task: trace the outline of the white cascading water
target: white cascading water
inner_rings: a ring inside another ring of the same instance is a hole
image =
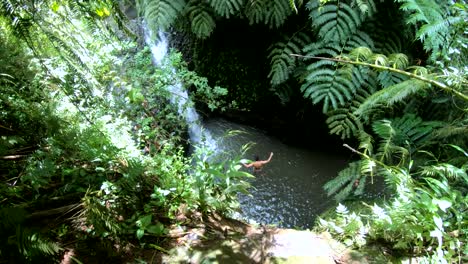
[[[186,89],[184,88],[179,80],[175,80],[175,84],[171,85],[167,88],[171,95],[170,102],[177,106],[178,112],[180,115],[184,117],[188,125],[189,135],[192,145],[200,147],[205,147],[212,151],[216,151],[216,142],[209,131],[204,129],[199,116],[195,109]],[[146,43],[150,47],[153,58],[153,63],[158,66],[165,66],[163,61],[168,52],[168,42],[166,37],[163,32],[159,32],[159,37],[157,42],[154,42],[149,29],[145,26],[144,30]],[[173,71],[175,77],[175,68],[170,69]]]

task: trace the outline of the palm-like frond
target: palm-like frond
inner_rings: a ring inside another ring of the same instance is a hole
[[[433,136],[433,130],[443,125],[443,122],[431,121],[423,121],[420,117],[413,114],[406,114],[400,118],[396,118],[389,120],[381,120],[373,123],[373,131],[378,135],[381,140],[379,143],[378,156],[380,156],[382,160],[386,159],[391,161],[395,153],[401,154],[402,161],[409,154],[413,153],[425,143]]]
[[[310,11],[310,17],[314,27],[318,32],[319,36],[323,42],[334,42],[343,43],[358,30],[363,20],[358,10],[356,10],[347,4],[343,3],[335,4],[337,3],[331,3],[321,6],[319,1],[310,1],[307,5],[307,7]]]
[[[349,163],[348,167],[339,172],[338,176],[325,184],[324,188],[328,196],[334,195],[334,197],[337,201],[341,201],[345,199],[350,195],[353,194],[358,196],[362,194],[364,190],[367,175],[361,174],[361,161]]]
[[[289,0],[273,0],[273,2],[268,4],[266,19],[266,23],[272,28],[275,27],[277,28],[281,26],[285,22],[287,18],[292,12],[292,10],[289,5]]]
[[[362,88],[357,91],[353,99],[346,104],[346,105],[335,110],[333,110],[327,113],[328,118],[327,118],[326,122],[330,130],[330,134],[334,134],[338,135],[343,139],[359,136],[364,129],[365,120],[363,120],[357,116],[353,113],[359,106],[362,102],[366,100],[375,90],[376,84],[367,84],[363,86],[368,88]],[[369,78],[368,80],[372,81],[374,78]]]
[[[352,7],[357,6],[361,12],[363,14],[367,14],[365,15],[371,16],[377,12],[377,7],[375,2],[373,1],[375,0],[353,0],[351,4]]]
[[[289,77],[291,72],[295,67],[297,58],[295,56],[291,56],[291,54],[300,54],[302,49],[306,44],[310,42],[310,38],[304,33],[299,32],[292,37],[276,43],[270,48],[271,50],[268,56],[271,62],[271,70],[269,76],[273,85],[277,85],[282,83],[286,81]]]
[[[222,16],[229,18],[231,14],[232,15],[239,11],[244,5],[245,0],[208,0],[208,2],[215,12],[221,16]]]
[[[144,16],[148,25],[152,28],[154,32],[161,30],[166,30],[176,19],[180,15],[186,4],[185,0],[159,0],[155,1],[149,0],[137,0],[137,6],[139,10]]]
[[[269,3],[269,0],[249,0],[247,4],[244,12],[246,16],[250,23],[251,24],[267,23],[267,15],[266,10]]]
[[[365,81],[363,74],[358,67],[340,67],[337,63],[332,61],[320,60],[309,65],[307,69],[309,73],[306,78],[306,82],[302,85],[301,90],[306,98],[310,98],[314,104],[321,102],[323,103],[323,113],[339,108],[344,105],[353,98],[354,93],[358,90]],[[325,42],[314,43],[305,47],[304,51],[307,52],[308,57],[322,56],[327,57],[336,57],[340,55],[343,50],[350,51],[355,48],[362,46],[372,47],[372,40],[364,33],[358,31],[356,34],[349,38],[344,44]]]
[[[430,87],[429,83],[414,79],[409,79],[399,83],[381,90],[373,94],[365,101],[364,101],[354,113],[356,115],[367,115],[370,111],[379,106],[391,106],[406,99],[409,96],[417,93],[421,91]]]
[[[408,12],[410,15],[406,22],[420,27],[419,28],[415,36],[423,42],[425,50],[431,52],[431,59],[434,60],[441,56],[440,51],[444,49],[450,38],[450,30],[451,25],[457,24],[461,17],[445,17],[442,6],[439,2],[432,0],[398,0],[398,2],[403,3],[400,8],[404,11]]]
[[[208,4],[194,0],[193,0],[188,3],[187,11],[188,15],[191,22],[191,29],[194,34],[198,37],[202,39],[206,38],[211,35],[216,25],[214,20],[210,12],[210,8],[209,8]]]

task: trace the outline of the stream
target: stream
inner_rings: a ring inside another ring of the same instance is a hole
[[[242,169],[254,174],[256,178],[251,181],[253,188],[249,189],[253,196],[239,195],[242,212],[240,216],[254,222],[264,224],[274,224],[280,227],[292,228],[296,227],[303,228],[311,228],[316,217],[334,204],[333,200],[325,195],[322,187],[327,181],[336,176],[339,171],[347,165],[347,157],[343,156],[321,153],[286,145],[276,138],[267,135],[262,131],[251,127],[230,122],[219,118],[204,121],[205,127],[217,141],[218,151],[239,153],[243,144],[254,141],[254,145],[243,158],[253,160],[256,154],[263,160],[268,158],[270,152],[275,152],[272,160],[258,173],[246,168]],[[238,130],[246,132],[232,137],[222,137],[230,130]]]

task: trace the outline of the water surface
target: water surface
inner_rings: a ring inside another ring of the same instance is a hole
[[[264,167],[261,172],[254,173],[256,178],[251,181],[253,187],[250,191],[253,197],[238,195],[241,204],[242,216],[258,223],[267,224],[275,224],[282,227],[294,227],[307,228],[311,227],[317,215],[334,205],[334,201],[325,194],[322,187],[328,180],[336,176],[337,172],[346,166],[349,157],[317,152],[290,146],[284,144],[276,138],[266,135],[263,131],[234,123],[221,119],[212,119],[205,122],[206,129],[210,131],[214,138],[219,138],[218,147],[221,151],[240,151],[241,146],[249,142],[256,143],[248,152],[244,158],[253,160],[256,154],[262,159],[267,159],[270,152],[275,152],[271,162]],[[247,133],[223,139],[222,137],[228,130],[241,130]],[[251,170],[244,168],[244,170],[252,172]]]

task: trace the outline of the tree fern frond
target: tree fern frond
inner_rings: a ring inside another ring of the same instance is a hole
[[[273,85],[277,85],[287,80],[292,70],[295,68],[296,64],[297,57],[291,56],[291,54],[300,54],[302,49],[306,44],[310,42],[310,38],[304,33],[298,33],[291,38],[284,41],[277,42],[271,47],[271,51],[268,57],[271,61],[271,70],[268,77],[271,78],[271,82]]]
[[[216,13],[227,18],[239,11],[244,5],[244,0],[208,0],[209,3]]]
[[[406,55],[402,53],[393,53],[395,54],[391,54],[388,56],[388,60],[391,67],[397,69],[405,69],[408,67],[409,61],[407,55]]]
[[[326,121],[327,124],[330,129],[330,134],[335,134],[340,135],[342,139],[350,138],[358,133],[358,131],[363,129],[363,125],[361,121],[354,115],[352,113],[348,108],[340,108],[327,113],[328,117]]]
[[[407,24],[412,24],[420,27],[415,35],[423,42],[425,50],[432,53],[430,57],[434,60],[441,55],[440,52],[449,40],[449,36],[450,32],[449,27],[458,21],[463,18],[455,17],[444,17],[444,13],[440,4],[433,0],[397,0],[402,3],[400,9],[409,13],[410,14],[407,20]]]
[[[343,46],[343,51],[348,53],[357,48],[369,48],[370,50],[374,50],[374,42],[370,36],[366,33],[362,31],[358,30],[353,35],[348,38]]]
[[[313,71],[307,76],[305,84],[301,87],[301,91],[304,93],[304,97],[312,99],[312,103],[316,104],[323,101],[323,113],[329,112],[329,108],[336,109],[341,105],[343,105],[352,98],[352,94],[355,92],[355,88],[351,80],[347,76],[347,74],[341,71],[336,71],[328,69],[318,69]]]
[[[372,126],[373,130],[381,139],[378,146],[378,151],[377,156],[380,157],[380,161],[387,159],[389,162],[391,159],[391,157],[395,150],[395,145],[393,144],[393,140],[396,134],[396,132],[392,125],[391,120],[381,120],[376,122]]]
[[[358,162],[353,162],[349,164],[347,168],[339,172],[338,176],[328,182],[323,186],[328,196],[336,195],[335,196],[336,201],[341,201],[347,198],[352,192],[355,187],[356,183],[360,183],[360,181],[364,180],[365,176],[361,174],[361,161],[356,161]],[[360,193],[359,189],[353,194],[358,194]]]
[[[433,130],[442,126],[443,123],[435,121],[423,121],[420,117],[413,114],[406,114],[402,117],[393,119],[392,123],[395,128],[397,132],[395,139],[395,144],[402,146],[415,146],[423,144],[430,137],[433,135]]]
[[[357,91],[353,99],[350,101],[343,107],[327,112],[327,118],[326,122],[330,130],[330,134],[334,134],[338,135],[343,139],[349,138],[360,135],[364,129],[364,122],[360,118],[353,114],[353,113],[366,98],[370,96],[370,93],[364,88]],[[363,82],[366,80],[362,80],[359,82]]]
[[[361,12],[361,13],[371,16],[377,12],[377,7],[374,1],[375,0],[353,0],[351,4],[352,7],[357,6]]]
[[[351,60],[360,61],[368,61],[373,55],[373,53],[371,49],[367,47],[358,47],[354,49],[349,53],[349,56]]]
[[[209,7],[205,2],[200,2],[193,0],[188,3],[187,11],[189,18],[191,22],[191,29],[194,34],[198,37],[202,39],[206,38],[211,35],[216,25],[215,21],[210,13]]]
[[[451,164],[445,163],[437,163],[439,164],[428,166],[422,166],[421,169],[421,174],[425,176],[433,177],[438,176],[446,177],[452,179],[456,179],[465,181],[465,183],[468,183],[468,176],[465,168],[459,168]]]
[[[383,89],[373,94],[364,102],[360,106],[354,113],[355,115],[360,116],[367,113],[371,110],[379,105],[391,106],[398,102],[405,100],[409,96],[419,92],[431,86],[427,83],[419,80],[414,79],[410,79]]]
[[[277,28],[281,26],[285,22],[287,17],[292,13],[292,10],[289,5],[289,0],[273,0],[273,2],[268,4],[267,14],[266,18],[266,22],[271,28],[275,27]]]
[[[266,12],[269,0],[249,0],[247,4],[244,12],[250,23],[252,26],[252,24],[267,23],[267,12]]]
[[[445,138],[453,136],[464,136],[468,135],[468,126],[466,125],[458,126],[450,125],[446,125],[448,126],[444,126],[434,131],[434,137],[439,138]]]
[[[313,27],[317,29],[319,37],[321,38],[323,42],[329,42],[331,41],[340,43],[344,43],[348,38],[350,36],[355,33],[362,23],[362,19],[358,11],[353,9],[352,7],[344,3],[336,4],[332,3],[321,6],[319,1],[311,1],[306,5],[310,11],[309,17],[310,17],[313,23]]]
[[[408,77],[401,74],[396,73],[388,71],[382,71],[378,74],[377,79],[382,87],[385,88],[396,85],[405,81],[409,79]]]
[[[435,128],[442,126],[442,122],[430,121],[431,122],[424,121],[419,117],[413,114],[405,114],[404,116],[390,120],[381,120],[373,123],[373,131],[378,135],[381,140],[379,143],[378,155],[383,160],[384,158],[391,161],[394,154],[401,154],[400,160],[404,162],[404,158],[413,153],[421,146],[431,138]]]
[[[149,0],[142,0],[140,5],[138,7],[144,15],[145,19],[148,24],[153,30],[153,32],[157,32],[159,30],[166,30],[175,20],[179,16],[186,5],[185,0],[159,0],[155,1]]]

